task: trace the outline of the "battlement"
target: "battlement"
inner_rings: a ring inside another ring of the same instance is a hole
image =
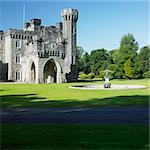
[[[66,8],[61,11],[61,16],[68,15],[78,15],[78,11],[75,9],[70,8]]]
[[[62,10],[61,13],[61,17],[65,19],[65,20],[69,20],[72,18],[69,16],[73,16],[73,17],[76,22],[78,18],[78,11],[75,9],[70,8],[66,8]]]

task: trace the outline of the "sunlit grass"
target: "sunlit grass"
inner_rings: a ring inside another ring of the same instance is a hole
[[[1,99],[0,97],[1,103],[1,107],[75,107],[96,106],[117,106],[136,105],[145,106],[149,104],[149,91],[148,86],[149,88],[148,80],[112,80],[111,83],[114,84],[134,84],[143,85],[147,86],[147,89],[122,90],[83,90],[67,88],[71,85],[84,84],[101,84],[104,82],[103,81],[75,83],[55,84],[0,84],[0,91]]]

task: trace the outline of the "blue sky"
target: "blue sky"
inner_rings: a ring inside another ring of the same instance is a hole
[[[4,1],[0,0],[0,29],[5,31],[10,28],[22,28],[23,24],[23,20],[28,21],[32,18],[42,18],[42,25],[55,25],[56,23],[61,21],[60,12],[63,8],[69,8],[69,7],[78,9],[79,13],[79,17],[77,27],[78,25],[77,32],[77,40],[78,46],[83,46],[84,50],[89,52],[92,50],[99,48],[104,48],[108,50],[115,49],[119,47],[121,37],[125,34],[129,33],[133,34],[140,47],[147,45],[150,45],[148,41],[148,35],[150,35],[150,31],[148,29],[148,24],[150,27],[149,19],[150,21],[150,12],[148,12],[149,7],[148,6],[148,0],[127,0],[129,1],[123,0],[117,0],[113,1],[109,0],[104,1],[100,0],[96,1],[88,0],[89,1],[84,0],[70,1],[38,1],[29,0],[25,1]],[[26,11],[24,18],[23,16],[23,7],[24,3]]]

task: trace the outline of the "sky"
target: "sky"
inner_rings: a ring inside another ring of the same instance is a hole
[[[42,19],[42,25],[48,26],[51,25],[55,25],[56,23],[61,21],[60,13],[63,8],[74,8],[78,10],[79,14],[77,25],[77,45],[83,47],[84,50],[90,53],[91,51],[96,49],[103,48],[110,50],[119,48],[121,37],[126,34],[129,33],[133,34],[135,38],[138,43],[140,48],[146,45],[150,45],[150,38],[147,36],[150,35],[150,30],[148,29],[148,25],[150,28],[150,4],[149,0],[96,0],[60,0],[54,0],[56,1],[49,0],[45,1],[39,0],[32,0],[20,1],[22,0],[14,1],[15,0],[6,1],[0,0],[0,30],[6,31],[10,28],[22,29],[24,21],[29,22],[33,18],[38,18]]]

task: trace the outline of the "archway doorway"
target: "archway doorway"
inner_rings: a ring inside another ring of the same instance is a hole
[[[36,77],[35,65],[33,61],[31,67],[31,83],[35,83]]]
[[[56,65],[53,59],[49,59],[51,60],[47,61],[44,67],[44,73],[43,71],[44,75],[44,83],[56,83],[57,81],[56,82],[57,69]]]

